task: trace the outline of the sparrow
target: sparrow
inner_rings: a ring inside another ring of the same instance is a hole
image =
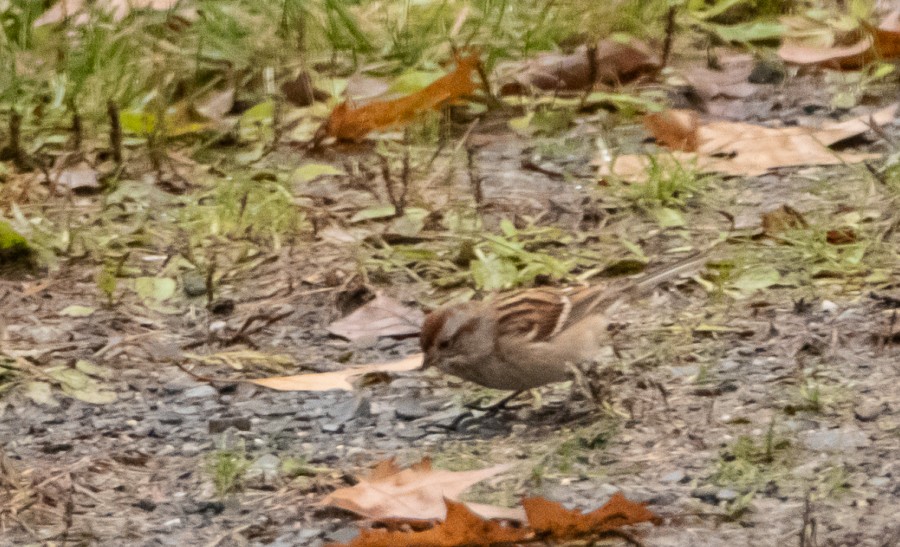
[[[616,310],[623,304],[650,292],[662,283],[702,268],[708,260],[708,252],[700,252],[637,280],[612,286],[604,285],[559,288],[539,287],[495,295],[484,300],[448,305],[437,309],[426,316],[421,332],[420,341],[424,356],[423,369],[436,368],[445,373],[494,389],[520,392],[551,383],[569,380],[572,366],[588,361],[597,356],[609,339],[608,328],[612,325]]]

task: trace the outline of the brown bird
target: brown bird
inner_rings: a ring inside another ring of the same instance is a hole
[[[421,333],[421,345],[425,356],[423,368],[435,367],[444,372],[492,389],[522,391],[550,383],[568,380],[571,366],[595,358],[608,340],[608,327],[617,309],[624,303],[651,291],[660,284],[686,273],[700,270],[708,261],[708,252],[701,252],[638,280],[613,286],[604,285],[566,288],[535,288],[503,294],[480,301],[445,306],[434,311],[426,317]]]

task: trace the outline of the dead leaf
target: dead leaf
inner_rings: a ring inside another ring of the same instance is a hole
[[[747,54],[732,54],[718,57],[718,70],[711,69],[706,62],[698,62],[688,65],[683,74],[686,81],[706,100],[711,100],[718,97],[733,98],[743,98],[753,95],[759,87],[748,81],[754,65],[754,58]]]
[[[626,42],[605,39],[599,41],[594,51],[583,45],[570,54],[542,53],[527,61],[504,63],[496,69],[500,74],[500,91],[502,95],[524,94],[536,89],[543,91],[581,91],[593,87],[596,82],[611,85],[626,83],[659,69],[660,62],[646,43],[633,39]]]
[[[73,24],[80,25],[86,23],[90,17],[86,9],[86,4],[111,14],[114,21],[121,21],[134,10],[141,9],[160,11],[172,10],[183,0],[97,0],[93,2],[87,2],[83,0],[60,0],[32,23],[34,27],[57,23],[71,18]]]
[[[854,42],[849,44],[833,45],[825,47],[805,44],[802,40],[787,38],[779,49],[777,54],[786,62],[801,65],[812,65],[835,69],[850,70],[858,69],[866,64],[879,59],[892,60],[900,58],[900,10],[896,10],[886,16],[877,27],[863,22],[859,30],[861,36]]]
[[[590,534],[618,529],[624,526],[645,522],[651,522],[658,525],[662,519],[646,508],[646,504],[631,501],[617,491],[606,504],[592,512],[584,514],[576,510],[570,510],[557,503],[541,498],[529,498],[522,501],[527,514],[529,526],[538,534],[557,540],[566,540],[575,539]]]
[[[759,176],[774,168],[810,165],[831,165],[857,162],[880,157],[881,154],[836,152],[827,147],[869,130],[870,125],[883,125],[893,120],[898,106],[896,103],[877,112],[838,123],[829,123],[818,129],[797,126],[777,128],[721,120],[698,124],[696,134],[697,146],[695,152],[674,151],[656,156],[655,161],[665,169],[677,169],[681,166],[689,166],[701,172],[715,172],[735,176]],[[651,160],[645,154],[620,155],[611,160],[601,155],[594,163],[600,166],[600,177],[613,175],[623,180],[638,182],[646,179]],[[687,136],[681,135],[682,140],[688,140]]]
[[[220,121],[233,109],[235,97],[235,92],[234,88],[229,88],[224,90],[214,90],[195,101],[193,107],[197,113],[208,119],[216,121]]]
[[[379,292],[374,299],[355,310],[345,317],[331,323],[327,328],[330,333],[352,341],[373,337],[405,337],[418,334],[424,319],[424,314],[421,310],[405,306],[396,300]]]
[[[504,523],[483,519],[473,512],[464,504],[445,499],[446,509],[446,520],[432,528],[422,531],[388,531],[377,529],[362,530],[358,537],[346,544],[330,544],[330,547],[456,547],[461,546],[482,547],[503,545],[507,546],[532,539],[534,535],[530,530],[510,526]]]
[[[348,79],[346,87],[343,93],[346,98],[351,101],[362,104],[378,99],[385,100],[390,87],[390,83],[384,79],[370,76],[363,74],[355,74]]]
[[[511,468],[510,464],[499,465],[483,469],[458,472],[432,469],[430,458],[426,458],[404,470],[396,465],[393,459],[380,462],[369,475],[353,486],[336,490],[322,500],[320,504],[341,508],[368,518],[381,519],[450,520],[444,499],[455,500],[472,485],[502,473]],[[525,513],[520,509],[516,509],[468,504],[471,510],[486,518],[524,519]]]
[[[774,210],[761,214],[761,226],[764,235],[771,237],[789,230],[805,228],[809,225],[802,214],[791,206],[785,204]]]
[[[479,62],[478,56],[473,54],[468,57],[459,59],[456,70],[440,78],[420,91],[391,101],[377,101],[355,108],[346,101],[335,107],[324,127],[326,136],[334,137],[339,140],[360,141],[371,131],[404,124],[423,112],[435,109],[452,101],[463,98],[474,93],[476,85],[472,78],[472,73]]]
[[[846,226],[845,228],[830,230],[826,232],[826,240],[829,244],[836,245],[842,245],[851,244],[857,242],[859,238],[855,230]]]
[[[423,358],[422,354],[418,353],[397,361],[358,366],[334,372],[312,373],[289,376],[264,378],[249,380],[251,383],[279,391],[324,391],[337,389],[350,391],[354,389],[354,383],[366,374],[384,372],[397,372],[414,370],[421,367]]]
[[[690,110],[671,109],[663,112],[644,115],[643,122],[645,126],[658,142],[673,150],[692,151],[698,150],[698,132],[699,118],[697,112]]]
[[[331,95],[319,89],[315,88],[309,75],[306,71],[301,71],[295,79],[284,82],[281,86],[281,90],[287,100],[296,106],[303,107],[309,106],[318,101],[326,101]]]
[[[66,188],[71,191],[95,190],[100,188],[97,171],[84,161],[72,167],[67,168],[60,172],[57,182],[59,186]]]

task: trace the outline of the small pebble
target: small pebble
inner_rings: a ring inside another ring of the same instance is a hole
[[[194,387],[188,390],[184,393],[184,397],[189,398],[202,398],[214,396],[218,393],[214,387],[210,385],[202,385]]]
[[[868,422],[873,421],[880,416],[884,409],[884,405],[877,401],[864,401],[854,407],[854,415],[859,421]]]
[[[660,478],[660,482],[681,482],[686,476],[684,472],[680,470],[676,470],[665,475]]]
[[[719,501],[725,501],[727,502],[735,500],[738,496],[738,492],[728,488],[724,488],[717,492],[716,497]]]

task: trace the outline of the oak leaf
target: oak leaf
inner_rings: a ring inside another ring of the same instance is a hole
[[[456,472],[432,468],[430,459],[426,458],[420,462],[406,469],[399,468],[392,459],[379,463],[369,475],[353,486],[336,490],[324,498],[320,504],[341,508],[369,518],[378,519],[391,519],[442,520],[447,516],[445,498],[451,500],[458,498],[464,491],[474,484],[505,472],[511,465],[499,465],[484,469]],[[524,519],[524,514],[520,510],[469,503],[470,509],[487,518]]]
[[[690,165],[699,172],[714,172],[734,176],[759,176],[774,168],[814,165],[831,165],[858,162],[879,157],[879,154],[838,152],[828,148],[833,144],[865,132],[873,125],[883,125],[893,120],[898,107],[896,103],[874,113],[837,123],[829,123],[818,129],[798,126],[773,128],[745,123],[717,120],[697,124],[695,135],[690,133],[690,123],[676,123],[677,116],[669,114],[657,118],[668,123],[651,122],[646,125],[661,144],[675,143],[677,147],[668,154],[660,154],[654,160],[662,169],[671,170]],[[599,166],[601,178],[611,175],[627,181],[638,182],[646,180],[651,158],[642,154],[621,155],[613,159],[601,155],[594,163]],[[683,151],[695,142],[697,147],[691,151]]]
[[[792,64],[821,66],[825,68],[848,70],[856,70],[875,60],[894,60],[900,58],[900,10],[895,10],[886,16],[877,27],[864,22],[860,26],[858,40],[848,44],[837,44],[825,47],[806,44],[799,40],[785,39],[777,53],[781,59]]]
[[[539,536],[559,540],[575,539],[582,536],[615,530],[624,526],[646,522],[658,524],[662,521],[656,514],[646,508],[646,504],[630,501],[618,491],[603,506],[589,513],[583,513],[577,510],[569,510],[557,503],[541,498],[529,498],[522,501],[527,515],[529,525]]]
[[[419,334],[424,318],[424,314],[421,310],[409,307],[382,293],[378,293],[374,299],[361,306],[348,315],[331,323],[327,328],[330,333],[352,341],[374,337],[406,337]]]
[[[541,53],[529,60],[503,63],[496,69],[500,74],[500,91],[502,95],[524,94],[534,90],[549,91],[581,91],[592,88],[597,83],[612,85],[631,82],[646,74],[654,73],[660,68],[660,62],[649,46],[638,40],[633,39],[623,42],[610,39],[602,39],[592,49],[582,45],[569,54],[550,52]]]
[[[423,358],[422,354],[418,353],[397,361],[356,366],[339,371],[316,373],[310,373],[288,376],[272,377],[249,380],[250,383],[280,391],[324,391],[337,389],[344,390],[354,390],[354,383],[367,375],[414,370],[421,367]]]
[[[516,528],[502,522],[483,519],[461,503],[446,499],[446,520],[427,530],[410,532],[402,531],[388,531],[376,529],[363,530],[358,537],[346,544],[332,544],[328,547],[484,547],[496,545],[509,545],[531,540],[534,536],[533,532],[525,528]]]

